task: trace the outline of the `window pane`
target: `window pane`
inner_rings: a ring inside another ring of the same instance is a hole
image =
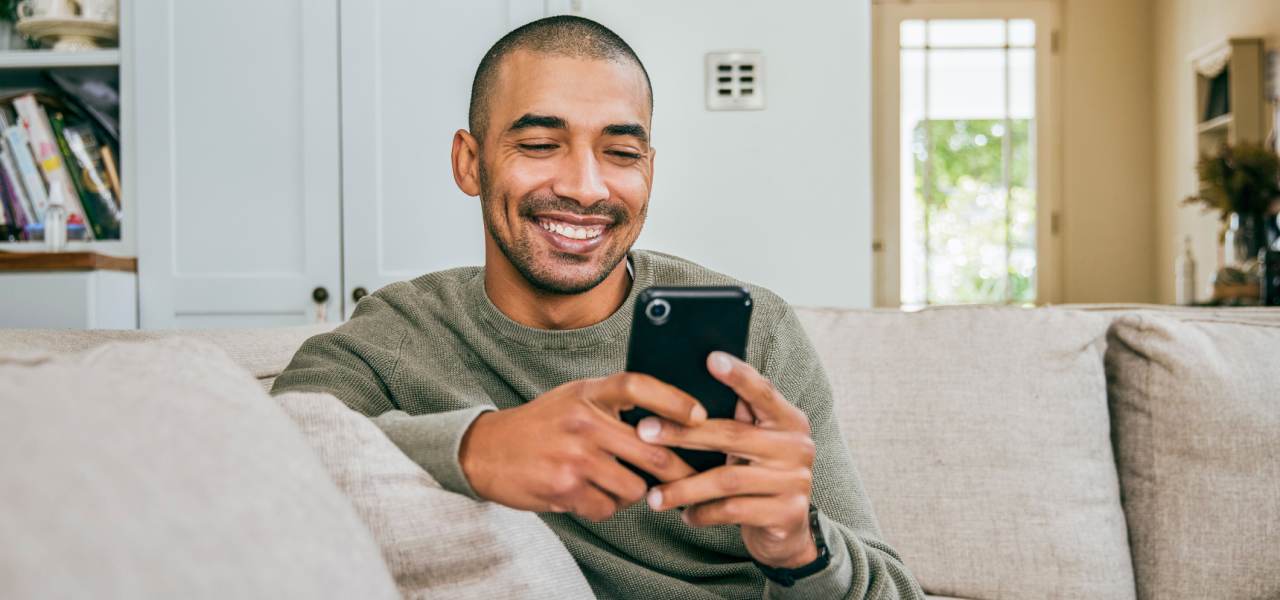
[[[1035,114],[1035,49],[1014,49],[1009,51],[1009,67],[1010,111],[1012,118],[1032,118]]]
[[[920,20],[905,20],[900,25],[900,46],[904,48],[922,48],[925,44],[925,28],[924,21]]]
[[[921,126],[923,136],[928,139],[932,159],[927,168],[929,175],[921,180],[922,193],[928,200],[924,207],[928,230],[929,278],[929,303],[950,303],[1003,302],[1006,273],[1006,247],[1004,187],[1003,134],[1002,121],[990,119],[946,119],[929,121]]]
[[[1005,22],[1001,20],[929,20],[928,25],[928,43],[930,47],[1001,47],[1005,45]]]
[[[1005,50],[929,50],[929,79],[928,109],[930,118],[966,119],[971,118],[999,118],[1004,116],[1005,92]]]
[[[1017,47],[1032,47],[1035,43],[1035,26],[1034,21],[1023,19],[1009,20],[1009,45]]]

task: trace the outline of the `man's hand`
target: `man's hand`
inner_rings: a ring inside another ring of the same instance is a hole
[[[606,378],[569,382],[519,407],[482,414],[472,424],[462,441],[459,460],[467,480],[480,497],[517,509],[545,512],[571,512],[593,521],[601,521],[645,497],[645,481],[614,459],[621,459],[654,475],[663,482],[683,478],[695,472],[669,448],[640,441],[634,428],[619,420],[620,411],[641,406],[675,423],[694,426],[706,421],[706,410],[688,394],[649,376],[633,373],[619,373]]]
[[[694,427],[651,416],[639,422],[637,430],[642,440],[673,447],[723,451],[731,457],[727,464],[684,479],[670,481],[650,490],[648,502],[655,511],[685,506],[684,521],[695,528],[723,524],[740,524],[743,542],[754,559],[772,567],[797,568],[818,558],[808,518],[815,447],[806,414],[783,398],[776,388],[750,365],[726,353],[714,352],[707,359],[711,374],[737,392],[740,398],[735,419],[712,419]]]

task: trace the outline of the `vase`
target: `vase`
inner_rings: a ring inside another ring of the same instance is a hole
[[[1232,212],[1229,216],[1227,229],[1223,237],[1223,246],[1224,266],[1242,268],[1250,261],[1258,259],[1259,251],[1268,246],[1269,228],[1263,214],[1258,212]]]

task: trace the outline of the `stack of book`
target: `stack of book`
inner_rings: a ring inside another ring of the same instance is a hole
[[[122,216],[120,185],[115,153],[110,144],[104,144],[93,122],[55,99],[32,93],[27,93],[0,101],[0,240],[42,240],[45,211],[51,202],[60,202],[67,208],[69,237],[73,239],[83,230],[82,239],[101,240],[119,239]]]

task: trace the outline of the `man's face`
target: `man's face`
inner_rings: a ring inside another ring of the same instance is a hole
[[[518,51],[504,59],[489,100],[488,125],[481,147],[479,166],[480,193],[486,231],[505,257],[534,287],[550,293],[575,294],[590,290],[606,278],[624,257],[643,227],[651,185],[653,153],[648,142],[650,111],[646,83],[638,66],[624,62],[583,59]]]

